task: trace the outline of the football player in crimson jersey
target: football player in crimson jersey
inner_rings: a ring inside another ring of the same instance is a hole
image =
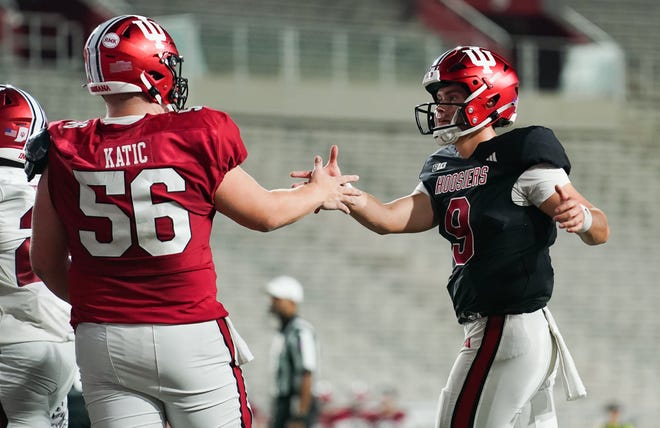
[[[28,136],[46,126],[46,117],[38,102],[27,92],[9,85],[0,85],[0,214],[0,323],[0,415],[4,412],[9,427],[47,428],[68,426],[67,395],[73,383],[76,372],[74,350],[73,331],[69,323],[70,306],[51,292],[31,270],[29,255],[32,213],[36,184],[28,183],[23,171],[24,163],[23,147]],[[0,426],[4,426],[1,415]]]
[[[216,277],[209,241],[216,210],[248,228],[266,232],[289,224],[319,208],[349,210],[340,200],[360,192],[343,184],[357,180],[356,176],[331,177],[322,167],[322,159],[316,155],[310,185],[295,189],[265,190],[240,166],[248,154],[235,124],[226,113],[204,107],[183,109],[187,95],[187,80],[180,76],[182,59],[170,35],[154,20],[140,16],[118,16],[99,25],[86,40],[84,54],[89,92],[103,96],[107,109],[107,117],[80,121],[57,121],[27,144],[26,151],[28,176],[45,168],[37,190],[31,256],[34,270],[56,294],[72,303],[71,321],[76,331],[76,352],[81,372],[85,400],[93,427],[165,426],[168,422],[172,428],[251,427],[251,415],[240,365],[253,357],[234,328],[223,305],[217,300]]]
[[[546,306],[552,294],[553,274],[548,250],[556,238],[556,227],[575,234],[588,245],[602,244],[608,240],[609,230],[606,216],[579,193],[569,181],[570,164],[562,146],[550,129],[534,125],[497,135],[494,128],[511,124],[515,120],[518,100],[518,78],[514,70],[501,56],[487,49],[470,46],[460,46],[446,52],[434,61],[422,80],[433,101],[415,107],[417,124],[422,134],[433,134],[442,147],[428,158],[420,174],[420,184],[409,194],[386,204],[366,193],[350,199],[351,215],[364,226],[380,234],[421,232],[437,227],[441,235],[450,242],[453,259],[453,270],[447,286],[459,323],[464,327],[465,340],[440,397],[436,427],[450,428],[527,426],[557,427],[552,391],[559,360],[570,400],[584,395],[585,391],[556,324]],[[327,169],[338,176],[337,148],[333,146]],[[516,421],[524,408],[530,419]],[[294,175],[305,179],[310,172],[298,171]]]

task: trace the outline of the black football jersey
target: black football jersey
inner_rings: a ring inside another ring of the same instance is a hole
[[[450,242],[453,258],[453,270],[447,285],[459,322],[463,323],[481,315],[528,313],[544,307],[551,297],[553,286],[553,271],[548,249],[556,239],[556,227],[553,220],[534,206],[520,206],[513,203],[511,195],[513,186],[521,174],[530,167],[542,163],[551,164],[570,173],[570,162],[561,144],[550,129],[536,126],[511,130],[479,145],[468,160],[458,156],[453,146],[443,147],[428,158],[420,174],[420,179],[429,193],[441,235]]]

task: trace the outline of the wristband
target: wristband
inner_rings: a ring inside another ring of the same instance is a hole
[[[582,204],[580,204],[580,205],[582,209],[584,218],[583,217],[583,222],[582,227],[576,232],[579,233],[583,233],[588,231],[592,225],[593,219],[592,214],[589,208]]]

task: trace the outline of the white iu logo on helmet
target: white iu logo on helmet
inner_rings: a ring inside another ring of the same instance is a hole
[[[482,50],[478,47],[470,47],[462,52],[465,52],[475,66],[482,66],[484,74],[490,74],[494,71],[490,68],[496,66],[496,62],[491,52],[487,50]]]
[[[144,34],[145,38],[155,43],[157,49],[161,49],[165,46],[163,44],[166,40],[166,36],[165,32],[161,26],[155,22],[147,20],[145,17],[138,17],[138,19],[133,21],[141,30]]]

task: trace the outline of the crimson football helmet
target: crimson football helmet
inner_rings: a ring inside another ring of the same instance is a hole
[[[10,85],[0,84],[0,128],[3,132],[0,136],[0,158],[9,161],[9,165],[21,166],[26,161],[23,149],[28,137],[47,126],[47,120],[44,111],[36,100],[26,92]]]
[[[440,145],[453,144],[458,138],[488,126],[497,127],[510,125],[516,120],[519,82],[516,71],[499,55],[484,48],[472,46],[459,46],[444,53],[434,61],[425,75],[422,82],[426,90],[432,95],[434,102],[422,104],[415,107],[415,115],[418,128],[423,135],[433,134]],[[438,102],[436,95],[439,88],[450,83],[460,83],[469,94],[463,103]],[[458,106],[457,110],[449,124],[439,125],[436,117],[438,107],[445,105]]]
[[[110,19],[96,27],[85,42],[84,55],[88,89],[92,95],[103,95],[121,93],[144,93],[158,103],[178,111],[184,107],[188,94],[188,79],[181,77],[182,59],[171,36],[155,21],[147,17],[136,15],[124,15]]]

